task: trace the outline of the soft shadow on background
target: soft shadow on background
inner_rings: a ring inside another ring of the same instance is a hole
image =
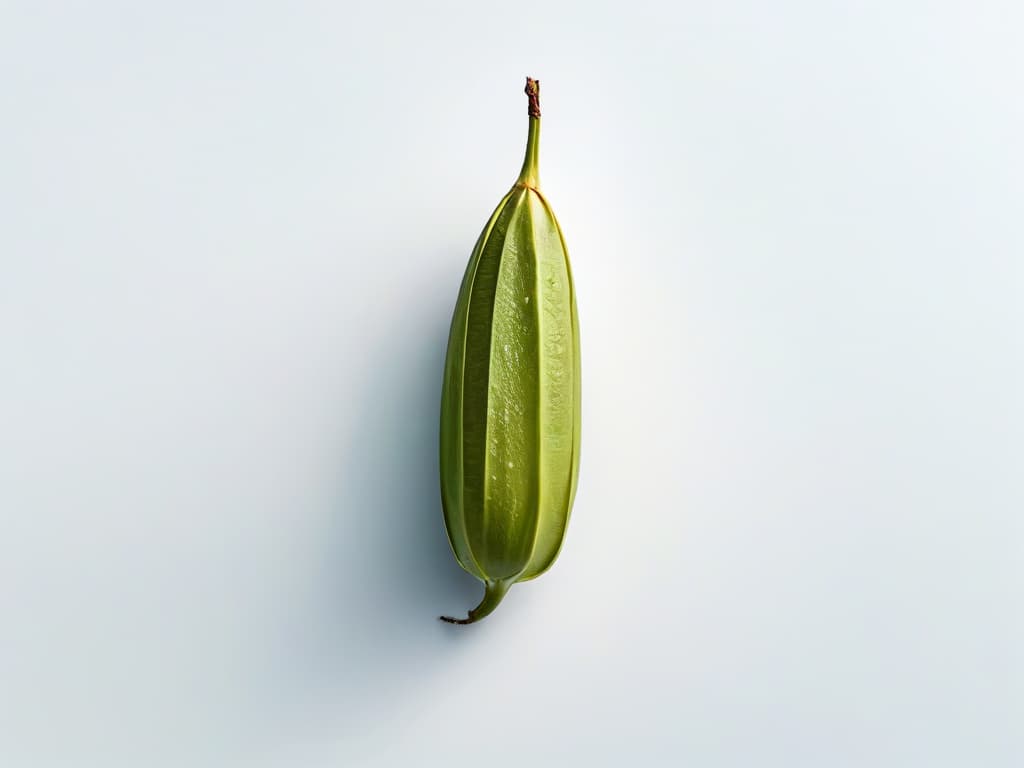
[[[450,550],[443,522],[438,479],[438,438],[441,382],[450,321],[462,272],[462,257],[432,260],[446,266],[433,273],[430,284],[409,286],[412,293],[399,314],[385,301],[378,316],[355,318],[363,347],[374,353],[350,364],[351,375],[363,378],[344,433],[338,435],[337,491],[318,546],[311,597],[301,613],[306,625],[296,628],[296,639],[290,650],[296,665],[285,684],[296,707],[291,713],[303,728],[317,730],[307,736],[339,738],[358,732],[364,742],[367,729],[379,728],[404,707],[414,705],[415,693],[447,670],[459,653],[485,634],[480,627],[456,627],[437,620],[440,614],[464,614],[482,595],[482,585],[459,567]]]

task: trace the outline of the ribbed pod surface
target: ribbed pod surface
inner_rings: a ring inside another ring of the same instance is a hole
[[[477,242],[464,276],[452,322],[443,383],[441,423],[441,487],[445,521],[454,554],[463,568],[485,582],[485,600],[464,620],[445,619],[463,624],[480,619],[495,607],[512,583],[536,577],[551,565],[561,547],[573,501],[579,461],[580,405],[579,331],[573,282],[565,242],[552,210],[538,188],[537,159],[540,123],[536,81],[528,81],[531,109],[527,154],[519,179],[495,210]]]

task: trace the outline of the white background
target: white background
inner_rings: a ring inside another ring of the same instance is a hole
[[[589,766],[1007,768],[1024,764],[1024,531],[1024,62],[1021,6],[1016,2],[529,3],[138,3],[105,1],[0,5],[0,766]],[[583,344],[584,432],[580,488],[566,546],[553,570],[517,588],[482,625],[451,628],[435,618],[475,606],[481,588],[455,565],[442,528],[436,474],[440,374],[450,313],[472,243],[520,167],[527,126],[523,76],[543,82],[542,180],[567,236],[577,280]]]

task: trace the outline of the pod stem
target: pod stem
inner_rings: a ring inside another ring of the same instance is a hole
[[[521,172],[518,179],[517,184],[533,188],[539,187],[539,139],[541,114],[539,104],[539,81],[527,77],[525,92],[528,97],[529,131],[525,156]]]
[[[438,617],[443,621],[453,624],[463,625],[475,623],[490,614],[502,600],[510,587],[514,583],[514,579],[490,581],[485,581],[485,593],[479,605],[468,612],[468,618],[462,619],[446,616]]]

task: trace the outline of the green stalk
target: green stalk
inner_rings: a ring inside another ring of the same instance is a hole
[[[539,81],[528,78],[525,91],[529,98],[529,127],[526,151],[522,168],[516,184],[535,189],[539,188],[539,140],[540,130]]]

